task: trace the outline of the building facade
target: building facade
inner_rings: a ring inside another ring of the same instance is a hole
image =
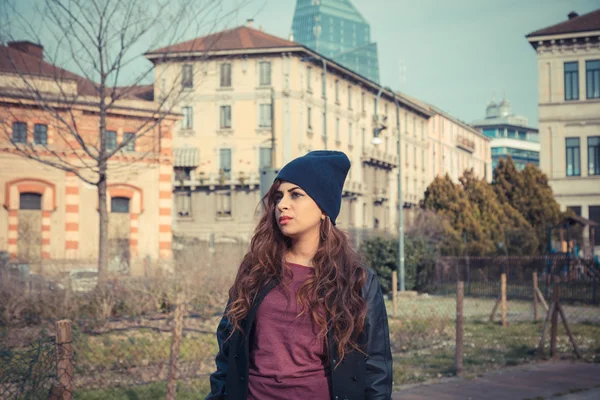
[[[541,146],[540,167],[548,176],[549,182],[562,209],[570,208],[578,215],[600,223],[600,9],[580,16],[573,12],[569,14],[568,20],[553,26],[536,31],[527,35],[527,39],[537,53],[538,63],[539,87],[540,142]],[[595,253],[600,254],[600,230],[596,227],[595,238]]]
[[[429,105],[430,109],[434,114],[429,121],[429,128],[430,136],[429,141],[428,162],[431,166],[427,178],[427,182],[431,182],[435,177],[447,175],[456,183],[464,171],[472,169],[475,175],[491,183],[492,176],[492,168],[490,154],[490,139],[472,127],[434,106]]]
[[[94,162],[66,130],[75,129],[88,146],[98,146],[99,112],[94,105],[97,101],[94,83],[44,61],[42,46],[27,42],[14,42],[0,48],[0,200],[4,206],[0,209],[0,250],[8,252],[11,257],[40,267],[42,272],[51,266],[72,264],[76,269],[86,265],[94,267],[98,256],[99,229],[98,194],[96,186],[85,182],[77,176],[93,179],[89,171]],[[140,273],[143,259],[169,259],[171,255],[172,158],[171,151],[171,129],[175,121],[174,116],[159,121],[155,117],[158,104],[139,97],[142,91],[151,95],[153,88],[149,87],[126,99],[119,100],[107,118],[106,145],[109,151],[144,126],[149,126],[147,135],[138,137],[108,160],[107,201],[109,213],[109,268],[113,271]],[[30,91],[23,89],[24,79],[39,92],[44,101],[32,98]],[[55,165],[74,166],[71,173]]]
[[[431,178],[431,169],[443,170],[441,166],[432,167],[429,155],[432,146],[430,138],[430,120],[434,113],[430,108],[400,94],[386,90],[371,81],[299,44],[269,35],[248,26],[235,29],[148,53],[147,57],[155,63],[156,81],[167,93],[172,86],[189,85],[189,94],[179,103],[184,118],[174,137],[175,169],[174,189],[176,233],[209,241],[212,236],[222,239],[249,240],[259,214],[259,168],[270,165],[279,168],[296,157],[320,148],[346,152],[352,164],[344,189],[343,200],[338,226],[350,232],[361,231],[397,232],[397,157],[398,119],[402,141],[403,183],[407,181],[402,202],[403,209],[418,204]],[[470,140],[489,141],[472,128],[468,134]],[[380,145],[373,144],[373,129],[382,129]],[[484,152],[485,146],[477,144],[478,150]]]
[[[529,126],[527,117],[512,114],[510,104],[505,98],[501,102],[497,103],[493,100],[487,105],[485,119],[475,121],[470,124],[491,139],[492,169],[494,169],[501,158],[505,159],[510,156],[514,162],[517,169],[520,170],[524,169],[527,164],[531,163],[539,168],[539,157],[540,149],[538,129]]]
[[[292,25],[293,40],[303,45],[374,82],[379,82],[379,68],[377,43],[371,42],[370,31],[370,26],[350,0],[297,0]]]

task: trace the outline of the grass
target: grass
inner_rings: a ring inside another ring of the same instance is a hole
[[[134,400],[161,399],[165,398],[167,388],[165,382],[156,382],[148,384],[129,387],[119,387],[107,389],[85,390],[77,390],[74,397],[81,400],[103,400],[107,399],[116,400]],[[178,400],[193,400],[206,397],[210,390],[210,385],[207,378],[202,380],[195,380],[190,382],[178,384],[176,390],[176,396]]]
[[[76,397],[84,399],[155,399],[164,398],[166,390],[165,378],[170,349],[171,337],[168,331],[136,327],[125,329],[118,329],[93,335],[77,332],[74,345],[76,356]],[[394,385],[417,383],[454,375],[456,303],[452,296],[420,296],[412,298],[399,298],[398,316],[394,319],[391,301],[387,303],[394,364]],[[543,321],[533,322],[532,302],[508,301],[508,327],[502,327],[498,322],[499,312],[495,322],[487,322],[495,300],[467,298],[464,305],[464,377],[470,377],[501,368],[535,361]],[[190,369],[182,371],[177,391],[178,399],[201,398],[209,391],[209,378],[198,376],[212,372],[218,346],[214,333],[202,333],[214,329],[218,321],[217,317],[197,322],[203,324],[184,332],[179,359],[185,364],[193,364]],[[600,307],[563,305],[573,333],[584,359],[589,362],[600,362]],[[575,358],[564,329],[561,324],[558,333],[558,350],[561,358]],[[545,317],[544,309],[540,306],[540,320]]]
[[[417,297],[403,297],[398,300],[397,318],[393,318],[392,302],[387,302],[392,348],[394,355],[394,385],[422,382],[455,375],[455,335],[456,301],[453,296],[419,296]],[[533,322],[533,311],[532,302],[524,301],[508,301],[508,327],[499,326],[500,310],[496,315],[495,322],[488,322],[495,300],[483,298],[465,298],[463,313],[465,319],[464,330],[464,351],[463,372],[466,377],[505,367],[536,361],[536,351],[540,338],[543,321]],[[572,331],[584,359],[590,362],[600,362],[600,307],[563,305]],[[557,348],[562,357],[575,358],[564,328],[559,325]],[[544,310],[540,305],[539,312],[539,320],[546,316]],[[550,353],[546,347],[546,354]]]

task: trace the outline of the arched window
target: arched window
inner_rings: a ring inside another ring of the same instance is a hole
[[[112,197],[111,200],[111,212],[114,213],[129,213],[130,205],[130,199],[125,197]]]
[[[38,193],[29,193],[20,193],[19,202],[19,210],[42,210],[42,195]]]

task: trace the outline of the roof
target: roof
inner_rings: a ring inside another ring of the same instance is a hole
[[[196,167],[200,164],[200,160],[199,151],[197,148],[189,147],[182,147],[173,149],[174,167]]]
[[[77,94],[85,96],[98,96],[97,86],[95,82],[64,69],[46,61],[41,57],[13,47],[9,46],[0,45],[0,73],[7,73],[25,75],[46,77],[52,79],[71,80],[77,83]],[[130,99],[153,100],[153,85],[135,85],[133,86],[116,87],[116,92],[122,94],[124,99]],[[15,42],[18,44],[29,44],[37,50],[41,56],[43,52],[43,47],[27,42]]]
[[[78,94],[92,96],[97,94],[94,83],[91,81],[45,61],[41,58],[32,55],[8,46],[0,45],[0,72],[40,76],[56,79],[63,79],[74,80],[77,84],[78,90]]]
[[[147,55],[156,54],[169,53],[219,51],[234,50],[272,48],[291,47],[298,47],[299,44],[265,33],[262,31],[246,26],[241,26],[236,28],[208,35],[148,52]]]
[[[592,31],[596,31],[600,30],[600,9],[590,12],[590,13],[574,17],[565,21],[530,33],[526,37],[544,36],[561,34],[585,32]]]

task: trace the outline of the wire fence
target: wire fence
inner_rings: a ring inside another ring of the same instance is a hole
[[[0,294],[0,315],[2,319],[0,363],[0,399],[50,398],[63,399],[103,399],[107,398],[184,399],[201,397],[209,391],[208,375],[214,370],[214,357],[218,349],[215,330],[227,300],[227,290],[233,281],[236,268],[236,260],[224,261],[230,250],[193,259],[206,261],[164,276],[158,273],[139,278],[121,277],[83,291],[37,285],[27,292],[19,289],[23,283],[3,278]],[[600,308],[598,304],[596,265],[591,261],[569,261],[566,269],[563,259],[543,257],[493,257],[489,258],[440,258],[436,263],[424,288],[399,294],[397,309],[388,304],[391,344],[394,357],[394,381],[396,385],[420,382],[461,373],[467,375],[548,358],[552,352],[554,357],[577,359],[570,336],[576,344],[580,359],[590,362],[600,362]],[[460,294],[457,281],[465,282],[460,310],[456,310]],[[554,288],[558,288],[561,307],[554,307]],[[457,366],[457,348],[461,352],[462,364]],[[65,318],[69,320],[68,326],[60,325]],[[567,323],[562,325],[561,309]],[[540,351],[542,331],[546,332]]]

